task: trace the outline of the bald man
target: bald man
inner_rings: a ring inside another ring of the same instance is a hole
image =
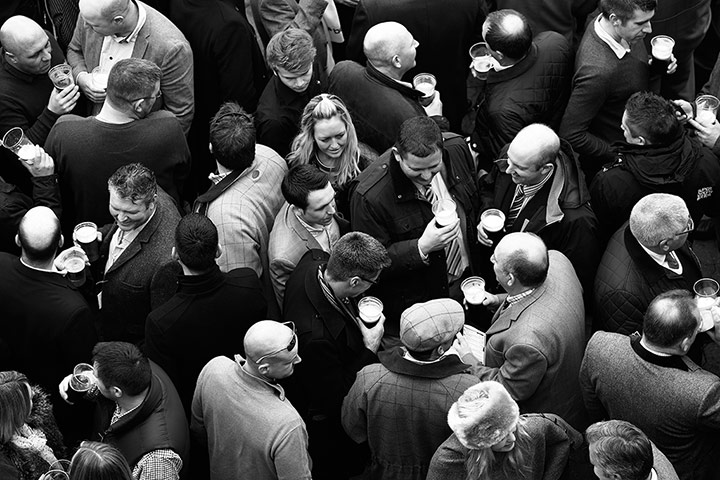
[[[411,84],[402,81],[404,75],[415,66],[416,50],[419,44],[404,26],[396,22],[384,22],[371,27],[365,36],[363,45],[368,61],[365,67],[353,61],[345,61],[337,63],[329,78],[329,92],[341,97],[349,109],[357,131],[358,140],[368,145],[381,154],[393,145],[403,121],[416,116],[423,116],[428,114],[418,101],[424,94],[412,88]],[[433,113],[441,113],[441,103],[436,95],[436,101],[427,108]]]
[[[543,124],[532,124],[520,130],[511,143],[502,149],[489,174],[482,181],[484,208],[499,208],[506,216],[505,232],[533,232],[540,236],[548,247],[562,252],[572,262],[586,295],[591,295],[594,276],[602,251],[598,239],[598,223],[589,203],[590,198],[583,174],[569,144],[559,138],[553,130]],[[493,246],[483,230],[478,227],[478,239],[484,245]]]
[[[487,43],[491,54],[502,68],[488,72],[486,87],[479,98],[474,131],[471,138],[471,147],[478,153],[481,167],[489,171],[501,148],[513,139],[522,128],[536,122],[546,123],[553,128],[558,129],[569,95],[573,54],[568,40],[556,32],[543,32],[534,37],[528,20],[515,10],[506,9],[490,13],[482,26],[483,38]]]
[[[17,243],[22,249],[21,258],[5,253],[0,253],[0,303],[2,310],[0,317],[0,370],[20,370],[49,393],[54,406],[56,419],[68,442],[72,444],[86,437],[90,430],[83,430],[83,425],[89,428],[89,418],[78,419],[60,398],[56,387],[58,378],[62,378],[78,363],[88,358],[97,339],[93,323],[94,315],[84,298],[54,266],[56,255],[63,242],[58,219],[50,208],[42,206],[31,208],[22,218],[16,238]]]
[[[35,21],[23,16],[12,16],[0,28],[0,122],[0,138],[12,127],[21,127],[29,139],[36,144],[43,145],[50,130],[60,116],[71,111],[79,98],[78,87],[71,85],[60,91],[54,88],[47,74],[51,67],[64,62],[64,56],[55,39],[40,27]],[[26,193],[30,194],[30,175],[22,168],[15,155],[5,149],[0,149],[0,174],[5,180],[15,184]]]
[[[92,114],[98,114],[105,97],[106,86],[94,79],[92,72],[97,66],[106,74],[118,60],[132,57],[150,60],[162,69],[162,78],[160,88],[162,96],[155,103],[154,110],[161,108],[168,110],[178,118],[185,133],[189,131],[194,111],[193,70],[193,59],[190,45],[177,27],[158,11],[141,1],[127,0],[79,0],[80,13],[74,35],[68,47],[68,62],[73,68],[73,73],[81,90],[92,103]]]
[[[244,338],[244,348],[247,359],[237,354],[234,361],[226,357],[216,357],[205,366],[198,379],[192,405],[191,433],[193,440],[206,447],[210,456],[210,480],[234,480],[240,478],[252,478],[256,480],[294,479],[301,480],[310,479],[310,458],[308,452],[308,438],[304,422],[291,403],[286,399],[284,390],[276,381],[290,376],[299,362],[297,334],[291,322],[283,324],[269,320],[262,320],[250,327]]]
[[[575,428],[582,431],[587,425],[579,384],[577,380],[584,347],[584,308],[580,284],[571,264],[563,254],[554,250],[548,251],[543,241],[535,234],[515,232],[502,237],[495,249],[492,259],[496,279],[506,294],[488,296],[483,303],[497,309],[487,333],[484,366],[477,367],[476,374],[483,380],[494,380],[502,383],[517,402],[522,413],[553,413],[559,415]]]

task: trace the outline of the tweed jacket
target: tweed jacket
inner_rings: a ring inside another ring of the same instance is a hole
[[[100,258],[93,265],[93,272],[95,279],[100,279],[98,286],[101,293],[100,326],[103,341],[127,341],[133,343],[139,343],[144,339],[146,318],[150,311],[164,303],[174,295],[177,285],[178,264],[172,260],[171,253],[174,244],[175,228],[181,218],[170,197],[159,188],[156,212],[143,229],[127,247],[106,272],[104,272],[109,253],[111,239],[117,229],[117,223],[102,228],[103,239],[100,249]]]
[[[132,57],[146,59],[158,65],[162,71],[161,87],[162,97],[155,104],[155,109],[162,107],[174,114],[180,122],[185,134],[189,131],[194,111],[193,68],[193,56],[191,48],[185,37],[176,26],[161,13],[139,0],[131,0],[145,8],[147,14],[145,22],[138,34],[133,48]],[[82,72],[90,72],[99,65],[104,36],[95,32],[89,24],[79,15],[73,37],[68,47],[67,61],[73,68],[73,73],[76,78]],[[95,104],[93,114],[97,113],[101,105]]]
[[[681,480],[695,479],[702,480],[720,478],[717,462],[720,454],[720,378],[702,369],[687,357],[658,357],[648,352],[640,345],[638,336],[630,337],[616,333],[596,332],[588,343],[580,373],[580,382],[585,405],[592,421],[608,418],[629,421],[645,432],[674,465]]]
[[[286,202],[276,216],[269,238],[268,252],[270,276],[274,292],[279,305],[282,306],[286,282],[297,264],[305,253],[312,249],[323,249],[310,232],[298,220],[290,205]],[[343,232],[348,230],[348,224],[344,219],[337,217],[333,220],[334,228],[338,235],[337,239]]]
[[[558,251],[549,250],[549,270],[545,282],[526,297],[497,311],[487,332],[485,364],[477,373],[484,380],[494,380],[502,383],[519,405],[521,413],[553,413],[559,415],[579,431],[587,427],[577,377],[582,359],[585,336],[585,319],[581,288],[570,261]]]
[[[478,383],[478,378],[471,374],[469,365],[464,364],[456,355],[448,355],[430,364],[417,364],[404,357],[406,351],[402,346],[379,353],[380,364],[369,365],[360,370],[352,387],[343,402],[342,421],[344,429],[356,443],[368,442],[372,455],[371,478],[393,480],[425,480],[430,461],[435,451],[452,432],[447,423],[447,413],[451,406],[469,387]]]

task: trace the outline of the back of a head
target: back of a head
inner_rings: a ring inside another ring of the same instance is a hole
[[[297,207],[303,210],[308,206],[308,197],[311,192],[326,188],[329,182],[329,178],[327,174],[319,170],[315,165],[305,164],[302,164],[291,167],[281,183],[281,190],[285,199],[289,204]]]
[[[599,9],[601,13],[605,18],[609,18],[610,14],[615,14],[623,23],[633,17],[635,11],[639,10],[643,12],[647,12],[654,11],[657,7],[657,0],[599,0]]]
[[[441,151],[443,147],[443,140],[442,133],[436,122],[428,116],[419,116],[407,119],[401,125],[395,147],[401,156],[409,154],[422,158],[424,158],[438,151]]]
[[[125,395],[134,396],[140,394],[150,385],[152,373],[149,361],[142,353],[138,347],[130,343],[114,341],[115,342],[100,342],[92,349],[93,364],[97,363],[95,373],[107,388],[114,387],[120,388]]]
[[[643,338],[653,346],[665,348],[674,348],[684,339],[691,337],[697,331],[699,324],[699,313],[696,302],[692,294],[686,290],[670,290],[655,297],[648,307],[643,320]]]
[[[132,473],[127,461],[120,451],[116,448],[108,444],[89,441],[83,441],[72,459],[70,471],[70,480],[133,480]]]
[[[28,389],[28,380],[26,376],[16,371],[1,371],[0,376],[0,413],[0,446],[9,442],[25,422],[29,414],[30,404],[30,393]]]
[[[528,125],[520,130],[511,142],[512,149],[533,158],[533,163],[536,169],[548,163],[554,164],[560,151],[561,145],[560,138],[549,126],[539,123]]]
[[[45,263],[53,260],[60,245],[61,233],[60,225],[59,221],[52,210],[47,207],[42,206],[32,208],[24,215],[20,222],[18,230],[18,240],[23,253],[23,257],[27,260],[34,263]]]
[[[364,53],[370,63],[376,67],[383,67],[391,65],[392,57],[398,53],[400,39],[404,33],[408,33],[407,29],[401,24],[397,22],[382,22],[373,26],[367,31],[363,41],[363,47]]]
[[[157,84],[161,81],[162,71],[156,64],[148,60],[137,58],[129,58],[118,61],[111,69],[108,76],[107,91],[107,97],[115,108],[122,110],[131,108],[130,104],[134,101],[152,96]]]
[[[279,349],[287,345],[287,332],[291,329],[282,323],[272,320],[261,320],[252,325],[247,331],[243,339],[243,344],[245,355],[248,359],[254,362],[262,356]]]
[[[302,73],[308,70],[315,60],[316,50],[314,46],[312,37],[306,31],[296,28],[290,28],[277,33],[273,36],[268,43],[266,51],[266,57],[268,65],[273,69],[281,68],[291,73]]]
[[[203,215],[195,213],[190,213],[182,218],[176,227],[175,236],[175,248],[181,262],[190,269],[200,272],[209,270],[216,265],[215,261],[218,245],[218,232],[216,227],[210,219]]]
[[[657,246],[665,239],[672,238],[687,226],[689,215],[689,211],[683,199],[674,195],[662,193],[653,193],[644,197],[637,202],[631,211],[629,222],[629,226],[632,234],[640,244],[648,248]]]
[[[511,9],[503,9],[489,13],[483,26],[483,36],[489,47],[493,50],[498,51],[510,59],[518,60],[524,57],[529,51],[532,45],[533,33],[529,23],[525,17],[520,13]]]
[[[682,135],[683,128],[676,116],[675,111],[670,102],[662,97],[651,92],[636,92],[626,102],[625,109],[628,129],[633,137],[643,137],[648,144],[663,146],[670,144]]]
[[[525,232],[515,232],[507,235],[501,239],[496,248],[503,252],[503,261],[502,268],[507,272],[512,274],[522,286],[529,288],[535,288],[541,285],[547,277],[549,266],[548,250],[543,241],[536,234]]]
[[[604,473],[606,478],[617,478],[621,480],[645,480],[649,478],[653,465],[653,454],[651,442],[641,430],[629,422],[618,420],[610,420],[592,424],[586,431],[586,437],[592,453],[593,465],[601,469]]]
[[[329,259],[326,269],[327,274],[336,281],[345,281],[355,276],[370,278],[379,271],[390,266],[390,258],[384,246],[372,236],[361,232],[351,232],[342,236],[335,245]]]
[[[140,163],[133,163],[118,168],[111,176],[108,180],[108,186],[114,190],[121,197],[125,199],[130,199],[133,203],[141,202],[147,205],[152,202],[157,194],[157,182],[154,174],[151,170]]]
[[[231,170],[243,171],[252,165],[255,157],[256,132],[252,116],[246,113],[244,109],[235,102],[225,102],[210,121],[210,132],[209,137],[213,156],[221,165]]]

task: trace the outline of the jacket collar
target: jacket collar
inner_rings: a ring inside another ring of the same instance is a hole
[[[525,57],[513,66],[500,71],[496,71],[490,70],[487,80],[487,85],[500,83],[519,77],[528,71],[536,62],[538,58],[538,48],[535,42],[533,40],[530,50]]]
[[[638,181],[641,185],[652,188],[660,186],[682,183],[685,179],[694,169],[702,155],[702,149],[688,136],[686,131],[681,136],[666,146],[618,144],[619,149],[616,164],[624,162],[626,167]]]
[[[430,379],[442,379],[457,374],[469,371],[470,366],[462,362],[457,355],[448,355],[434,363],[421,365],[409,361],[403,357],[405,351],[405,347],[396,347],[392,349],[377,353],[381,364],[390,371],[397,374]]]
[[[379,71],[368,61],[366,64],[366,74],[372,79],[390,88],[398,91],[405,96],[417,101],[423,94],[419,91],[400,83]]]
[[[313,249],[322,249],[321,245],[317,241],[314,237],[300,222],[294,212],[292,205],[286,204],[288,205],[285,214],[286,222],[290,229],[305,243],[308,250]]]
[[[158,228],[165,212],[159,199],[156,202],[156,211],[147,224],[137,236],[126,248],[121,254],[119,258],[114,262],[106,273],[109,273],[119,268],[131,259],[141,251],[143,244],[149,242],[155,232]],[[109,248],[110,240],[118,228],[117,223],[114,223],[109,232],[107,238],[107,248]]]
[[[656,283],[661,277],[667,277],[670,279],[675,279],[683,276],[661,266],[648,255],[632,234],[629,225],[626,224],[623,235],[626,249],[630,257],[642,272],[644,276],[649,283]],[[688,266],[686,263],[690,258],[697,266],[699,262],[686,242],[682,247],[675,251],[684,268],[683,273],[684,275]]]
[[[178,293],[188,294],[192,295],[205,293],[213,290],[223,284],[225,278],[216,263],[210,271],[200,275],[182,275],[178,276]]]
[[[685,371],[689,371],[689,366],[686,362],[687,358],[674,355],[667,357],[657,355],[647,350],[641,343],[641,338],[637,333],[630,336],[631,346],[634,352],[642,359],[657,366],[668,368],[673,368]]]
[[[163,387],[159,378],[153,372],[148,392],[139,407],[123,416],[105,430],[105,436],[111,433],[129,431],[141,423],[155,410],[162,399],[163,391]]]
[[[336,341],[347,326],[347,320],[344,314],[338,311],[328,300],[323,292],[318,279],[318,272],[317,267],[308,270],[305,279],[305,290],[308,298],[317,312],[320,318],[331,335]],[[327,260],[327,253],[320,250],[310,250],[314,256],[323,254]]]
[[[488,336],[504,331],[510,328],[515,321],[520,317],[524,310],[537,301],[546,290],[546,283],[538,287],[529,295],[512,304],[500,308],[494,315],[491,326],[487,331]]]

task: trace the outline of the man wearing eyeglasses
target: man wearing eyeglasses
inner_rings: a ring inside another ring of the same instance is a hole
[[[256,480],[269,480],[284,479],[303,480],[311,478],[308,450],[308,437],[303,420],[285,395],[284,390],[276,381],[290,376],[301,359],[298,353],[298,339],[293,322],[282,323],[264,319],[249,328],[244,338],[245,359],[236,354],[234,361],[222,356],[214,358],[202,369],[194,394],[192,407],[191,434],[193,441],[206,448],[209,455],[211,480],[232,480],[244,478]],[[197,470],[193,478],[203,478],[208,473]]]
[[[360,449],[344,432],[341,425],[341,408],[343,399],[349,390],[358,371],[365,366],[378,361],[376,356],[384,330],[384,316],[370,329],[359,320],[356,299],[374,284],[383,269],[391,265],[388,253],[379,241],[369,235],[359,232],[350,232],[339,239],[330,255],[319,249],[311,250],[303,256],[287,282],[284,299],[284,319],[294,321],[298,329],[299,351],[304,360],[288,387],[289,396],[308,426],[314,479],[345,479],[362,470],[364,459]]]
[[[45,145],[47,152],[55,159],[63,204],[62,226],[64,234],[69,238],[73,227],[80,222],[89,220],[101,226],[112,221],[107,209],[109,194],[105,182],[120,166],[140,161],[154,172],[159,186],[179,205],[181,192],[190,167],[190,153],[180,123],[173,115],[165,111],[150,112],[160,95],[161,69],[149,60],[131,58],[117,62],[109,73],[106,99],[98,116],[85,118],[73,115],[64,115],[52,128]]]
[[[693,230],[694,224],[685,202],[678,196],[662,193],[655,193],[643,197],[632,209],[629,222],[622,226],[612,237],[602,258],[595,281],[595,326],[600,329],[629,335],[641,330],[644,313],[650,303],[658,294],[675,289],[693,290],[694,283],[702,277],[700,262],[687,244],[688,234]]]

